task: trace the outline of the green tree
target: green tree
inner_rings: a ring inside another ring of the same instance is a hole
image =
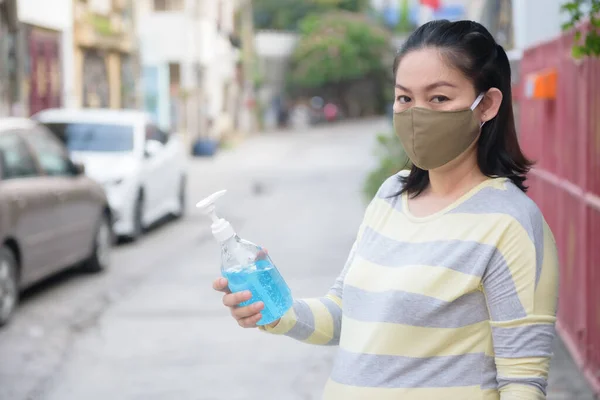
[[[298,29],[298,23],[304,18],[311,14],[325,13],[336,10],[342,10],[354,12],[361,12],[367,9],[369,5],[369,0],[255,0],[253,4],[255,28],[260,29],[289,30],[294,31]]]
[[[575,34],[575,43],[572,49],[572,53],[573,57],[578,58],[585,56],[600,56],[600,35],[598,31],[600,27],[600,0],[572,0],[562,6],[562,10],[568,13],[570,18],[568,22],[563,25],[563,29],[566,30],[574,28],[585,19],[589,19],[590,25],[590,29],[586,32],[584,38],[581,30],[577,30]]]
[[[399,12],[400,16],[398,25],[396,27],[396,32],[401,33],[405,33],[410,32],[415,29],[415,28],[410,19],[410,6],[408,0],[400,0],[400,7]]]
[[[313,15],[305,18],[300,25],[300,40],[292,56],[289,79],[292,87],[314,89],[333,84],[341,94],[351,83],[361,79],[374,79],[380,84],[389,84],[391,77],[390,69],[392,53],[389,34],[386,30],[374,24],[367,18],[359,14],[341,11],[320,15]]]

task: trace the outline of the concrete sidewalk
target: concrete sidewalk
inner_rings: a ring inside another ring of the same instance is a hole
[[[597,400],[587,382],[574,361],[560,337],[557,337],[554,347],[554,355],[551,366],[548,391],[548,400]]]

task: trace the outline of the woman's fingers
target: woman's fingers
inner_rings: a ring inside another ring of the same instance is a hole
[[[237,306],[241,303],[250,299],[252,296],[250,291],[243,291],[241,292],[225,294],[223,297],[223,304],[228,307],[235,307]]]
[[[262,317],[262,313],[261,315],[260,313],[253,316],[245,318],[238,320],[238,323],[241,327],[246,328],[255,328],[257,327],[257,323]]]
[[[231,314],[241,327],[248,328],[255,328],[257,323],[262,317],[261,311],[264,309],[264,303],[260,301],[243,307],[239,307],[240,304],[251,299],[252,295],[250,291],[245,291],[233,293],[229,290],[227,278],[218,278],[213,283],[213,289],[220,292],[225,293],[223,297],[223,304],[231,309]],[[266,252],[261,252],[265,258],[266,256]]]
[[[213,283],[213,288],[214,290],[226,293],[231,293],[228,287],[228,283],[227,279],[223,278],[217,278]]]
[[[231,313],[233,317],[237,320],[255,316],[261,312],[264,308],[264,303],[260,302],[256,302],[248,306],[242,307],[235,307],[231,309]]]

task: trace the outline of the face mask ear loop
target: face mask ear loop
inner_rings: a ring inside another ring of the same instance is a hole
[[[480,103],[484,97],[485,95],[485,93],[481,93],[476,99],[470,108],[473,111]]]
[[[475,100],[471,107],[472,112],[480,103],[484,97],[485,95],[485,93],[481,93]],[[480,123],[480,129],[484,126],[485,122],[485,121]]]

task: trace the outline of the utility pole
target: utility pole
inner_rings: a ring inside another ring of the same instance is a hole
[[[243,80],[244,106],[245,110],[244,115],[244,130],[249,133],[255,132],[257,124],[256,107],[256,100],[254,84],[254,77],[256,72],[255,55],[255,45],[253,15],[252,0],[240,0],[241,36],[243,74],[244,78]]]

